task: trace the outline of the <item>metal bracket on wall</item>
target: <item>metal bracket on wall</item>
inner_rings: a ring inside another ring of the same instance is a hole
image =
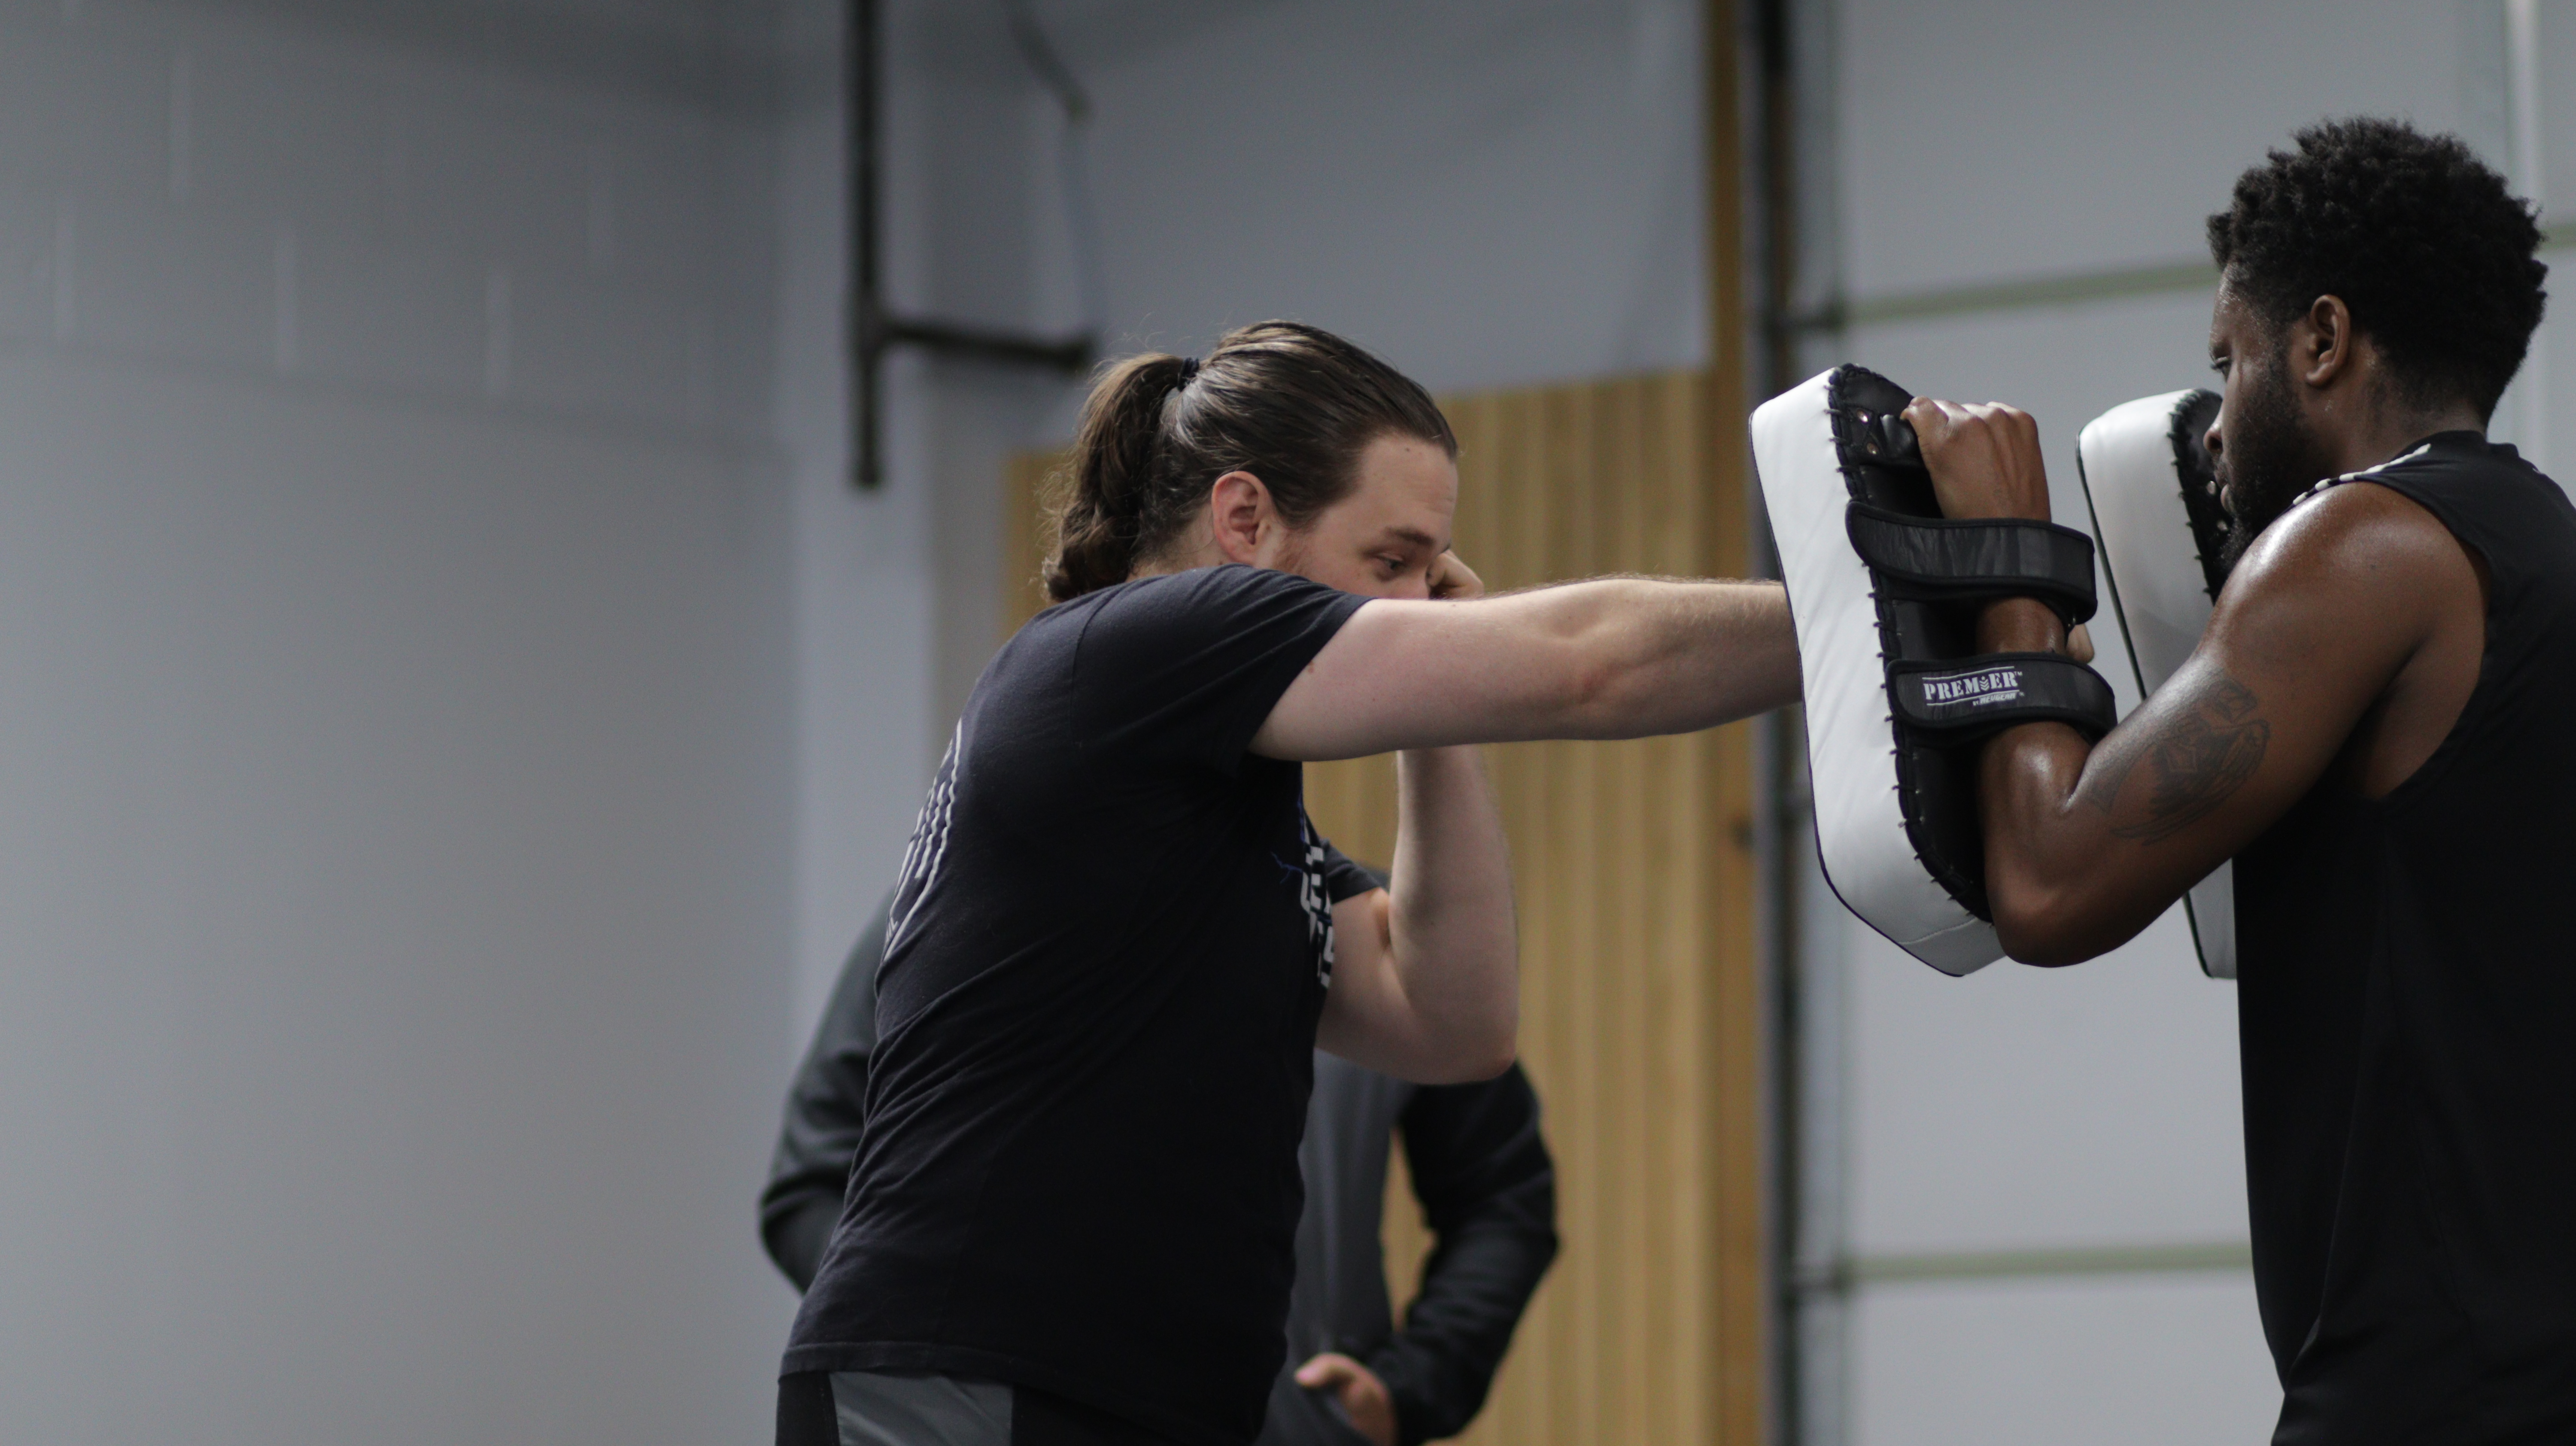
[[[1096,348],[1092,337],[1046,338],[969,325],[894,316],[885,305],[880,261],[881,71],[884,51],[879,0],[849,0],[847,23],[848,204],[852,245],[848,311],[852,479],[860,490],[876,490],[883,478],[880,438],[882,413],[881,380],[884,357],[895,346],[916,346],[936,354],[1078,374],[1090,365]]]

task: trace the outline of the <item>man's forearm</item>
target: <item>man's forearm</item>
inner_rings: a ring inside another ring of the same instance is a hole
[[[2011,957],[2032,964],[2065,965],[2098,956],[2133,937],[2219,861],[2232,854],[2242,837],[2171,842],[2227,800],[2261,762],[2272,729],[2252,691],[2214,665],[2198,660],[2097,744],[2063,723],[2037,723],[2006,730],[1985,744],[1979,783],[1988,893],[1997,930]],[[1980,630],[1980,647],[1997,651],[2062,650],[2063,633],[2044,607],[2016,600],[1989,607]]]
[[[2063,963],[2067,945],[2054,925],[2062,913],[2060,880],[2090,873],[2082,840],[2069,829],[2069,806],[2081,781],[2092,746],[2075,729],[2059,723],[2036,723],[2005,730],[1985,742],[1980,771],[1980,798],[1988,889],[1998,927],[2012,956],[2026,963]],[[2067,628],[2050,608],[2033,600],[2016,598],[1993,602],[1980,614],[1977,643],[1980,652],[2067,653]],[[2047,920],[2052,926],[2041,938],[2020,924]]]
[[[1463,1432],[1482,1408],[1528,1302],[1556,1252],[1554,1233],[1522,1220],[1501,1226],[1485,1224],[1443,1238],[1399,1333],[1370,1356],[1367,1364],[1385,1383],[1395,1403],[1402,1440],[1440,1439]]]
[[[1437,1239],[1400,1333],[1369,1359],[1396,1401],[1401,1436],[1408,1441],[1442,1438],[1464,1430],[1481,1406],[1518,1323],[1557,1249],[1553,1169],[1540,1130],[1538,1100],[1525,1074],[1517,1068],[1488,1083],[1418,1090],[1401,1116],[1400,1129],[1412,1188]]]
[[[1990,876],[2000,870],[2007,881],[2020,882],[2032,873],[2032,864],[2046,860],[2076,841],[2052,836],[2080,784],[2091,747],[2080,733],[2064,724],[2044,723],[2009,728],[1986,742],[1981,762],[1980,794]],[[1978,647],[1981,652],[2067,653],[2067,628],[2051,609],[2032,600],[2015,598],[1990,604],[1979,617]]]
[[[1578,673],[1588,685],[1580,690],[1568,736],[1627,737],[1696,731],[1788,704],[1799,696],[1798,658],[1784,590],[1778,584],[1614,578],[1544,590],[1554,605],[1551,621],[1581,651]]]
[[[1396,971],[1423,1035],[1490,1058],[1496,1071],[1508,1064],[1515,1047],[1517,1027],[1517,941],[1508,852],[1500,816],[1478,749],[1462,747],[1406,751],[1398,757],[1399,825],[1391,887],[1389,941]]]

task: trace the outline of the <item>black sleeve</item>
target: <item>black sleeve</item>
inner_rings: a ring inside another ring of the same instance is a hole
[[[1553,1167],[1539,1128],[1539,1101],[1519,1065],[1483,1084],[1420,1088],[1399,1121],[1412,1184],[1437,1241],[1424,1266],[1421,1287],[1396,1338],[1366,1363],[1390,1388],[1404,1446],[1454,1435],[1465,1429],[1482,1407],[1519,1319],[1557,1252]]]
[[[1336,905],[1357,896],[1387,887],[1386,877],[1379,870],[1354,862],[1326,839],[1324,871],[1329,902]]]
[[[790,1089],[768,1182],[760,1197],[761,1233],[770,1257],[801,1292],[810,1285],[837,1223],[849,1174],[858,1148],[868,1065],[875,1043],[876,972],[886,943],[888,906],[880,906],[847,959]]]
[[[1082,726],[1071,732],[1102,760],[1125,758],[1208,767],[1231,776],[1282,693],[1365,600],[1289,573],[1237,564],[1151,578],[1128,584],[1098,607],[1082,630],[1074,673]]]

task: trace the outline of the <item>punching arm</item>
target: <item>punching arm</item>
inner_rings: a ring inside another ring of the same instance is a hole
[[[2393,492],[2364,484],[2334,488],[2275,523],[2235,569],[2194,656],[2155,695],[2095,746],[2063,724],[2033,724],[2006,730],[1984,744],[1980,782],[1987,882],[1996,927],[2009,955],[2032,964],[2068,964],[2096,956],[2132,938],[2193,884],[2255,839],[2322,778],[2429,638],[2428,610],[2409,602],[2460,585],[2468,564],[2437,521]],[[1911,412],[1946,513],[2045,517],[2046,492],[2035,427],[2018,411],[1918,402]],[[2064,648],[2059,620],[2043,606],[2012,599],[1985,609],[1979,646],[1999,650],[2050,651]]]
[[[1535,739],[1629,738],[1700,730],[1785,704],[1798,696],[1798,664],[1784,593],[1777,584],[1605,578],[1462,602],[1373,600],[1357,611],[1283,695],[1251,747],[1264,756],[1311,761],[1355,757],[1399,749]]]

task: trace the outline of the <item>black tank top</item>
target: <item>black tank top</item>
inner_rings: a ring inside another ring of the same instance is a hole
[[[2491,570],[2482,673],[2459,720],[2431,758],[2383,800],[2365,800],[2330,776],[2237,861],[2241,1040],[2252,1243],[2262,1321],[2286,1391],[2277,1444],[2576,1442],[2576,909],[2576,510],[2546,476],[2474,433],[2446,433],[2357,480],[2389,487],[2425,507]]]

